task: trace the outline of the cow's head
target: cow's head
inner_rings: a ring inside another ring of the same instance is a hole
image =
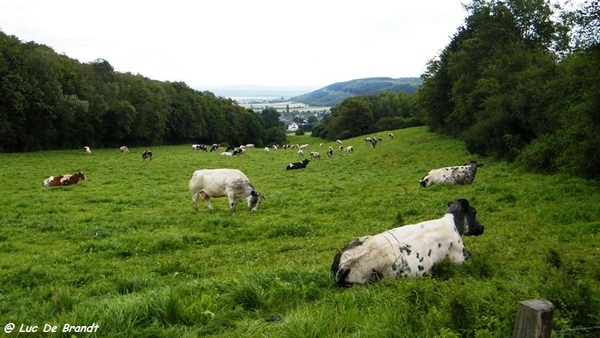
[[[429,185],[429,180],[426,175],[424,178],[419,181],[421,187],[425,188],[426,187]]]
[[[302,163],[306,166],[310,161],[307,159],[305,159],[300,162]]]
[[[250,196],[248,196],[247,200],[248,204],[248,208],[252,211],[256,211],[260,203],[264,198],[264,196],[254,190],[252,190]]]
[[[453,214],[456,228],[461,235],[474,236],[478,236],[484,233],[484,226],[477,220],[476,215],[476,209],[472,207],[466,199],[461,198],[456,201],[448,203],[448,208],[447,213]]]

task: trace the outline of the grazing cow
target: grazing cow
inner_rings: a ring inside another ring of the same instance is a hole
[[[446,259],[455,264],[462,264],[467,257],[467,253],[461,235],[476,236],[483,234],[484,228],[476,218],[476,210],[470,206],[467,200],[462,198],[449,203],[445,216],[439,219],[426,221],[416,224],[403,226],[389,230],[373,236],[358,237],[336,254],[331,269],[332,275],[337,285],[346,286],[376,282],[383,279],[390,279],[420,277],[427,275],[436,264]]]
[[[246,149],[244,148],[237,148],[239,149],[235,149],[232,153],[232,155],[242,155],[246,153]]]
[[[266,147],[265,146],[264,151],[267,155],[269,153],[269,149],[270,148]]]
[[[86,176],[80,171],[72,175],[68,174],[65,175],[51,176],[43,181],[43,186],[60,186],[76,184],[81,180],[86,180]]]
[[[353,153],[354,148],[352,147],[354,146],[349,146],[346,148],[346,152],[351,153]]]
[[[336,139],[336,143],[340,145],[343,145],[343,142],[342,141],[338,139],[337,141]]]
[[[255,148],[255,144],[246,144],[246,146],[244,147],[249,148]]]
[[[388,135],[389,139],[393,139],[394,138],[394,134],[393,133],[389,133]]]
[[[210,152],[216,151],[219,150],[220,146],[220,144],[213,144],[211,147]]]
[[[192,150],[193,149],[197,151],[200,151],[201,150],[205,152],[207,152],[208,151],[205,145],[197,144],[193,144],[192,146]]]
[[[257,192],[244,173],[236,169],[205,169],[194,171],[189,181],[189,188],[192,194],[192,199],[194,210],[198,211],[197,203],[200,195],[209,210],[213,210],[210,200],[211,197],[222,197],[227,196],[229,201],[230,212],[234,213],[236,208],[237,202],[243,198],[247,200],[248,208],[252,211],[256,211],[259,203],[264,198],[261,194]]]
[[[121,154],[125,154],[129,152],[127,146],[122,146],[118,149],[120,149]]]
[[[311,158],[316,159],[320,159],[320,153],[318,152],[311,152],[310,154]]]
[[[85,146],[83,148],[84,150],[84,154],[87,155],[91,155],[92,151],[91,153],[91,150],[89,146]]]
[[[227,152],[232,151],[236,150],[235,149],[235,147],[233,146],[227,146],[225,151]]]
[[[142,156],[142,159],[145,160],[147,159],[152,160],[152,156],[153,156],[152,152],[149,150],[144,150],[141,156]]]
[[[330,158],[333,156],[333,148],[331,147],[329,147],[327,151],[327,155],[329,159]]]
[[[309,144],[302,144],[304,145],[300,145],[299,148],[301,150],[307,149],[309,146]]]
[[[286,170],[291,170],[307,168],[305,167],[308,165],[310,161],[311,160],[305,159],[300,162],[289,163],[286,168]]]
[[[483,164],[479,164],[475,161],[471,161],[469,164],[465,164],[461,166],[447,167],[435,169],[432,170],[420,180],[421,187],[425,188],[437,183],[464,184],[470,184],[474,181],[478,166],[483,168]]]
[[[303,150],[298,150],[298,152],[297,152],[300,157],[304,157],[304,153]]]

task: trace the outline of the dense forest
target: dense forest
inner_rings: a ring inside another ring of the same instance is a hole
[[[31,42],[24,43],[17,38],[0,32],[0,152],[18,152],[55,149],[81,148],[85,145],[95,148],[127,146],[146,146],[163,144],[200,143],[221,143],[235,145],[254,143],[258,145],[281,141],[285,128],[276,112],[260,115],[242,107],[232,100],[216,96],[210,92],[197,91],[180,82],[163,82],[152,80],[141,75],[115,72],[109,62],[101,59],[83,64],[64,55],[57,54],[49,47]]]
[[[332,140],[423,123],[433,131],[463,140],[469,152],[483,156],[491,156],[511,162],[518,162],[528,169],[546,173],[563,172],[591,179],[600,179],[600,66],[600,0],[583,1],[578,8],[567,11],[551,1],[537,0],[475,0],[466,6],[470,14],[440,55],[429,62],[421,86],[415,94],[409,97],[395,94],[367,95],[348,98],[331,109],[331,115],[315,128],[313,135]],[[388,106],[383,102],[395,102]]]

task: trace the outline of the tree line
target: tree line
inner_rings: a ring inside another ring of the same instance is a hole
[[[232,145],[254,143],[259,146],[285,137],[285,126],[279,122],[278,112],[261,115],[240,106],[233,100],[215,96],[212,92],[195,90],[180,82],[164,82],[152,80],[141,75],[116,72],[108,61],[100,59],[89,63],[81,63],[64,55],[57,54],[49,47],[31,42],[25,43],[0,31],[0,152],[19,152],[40,150],[80,148],[85,145],[96,148],[127,146],[145,146],[165,144],[198,143],[226,143]]]
[[[474,0],[466,6],[469,14],[450,42],[435,59],[430,60],[420,88],[413,96],[385,93],[378,96],[364,96],[348,98],[331,109],[331,115],[315,128],[312,135],[332,140],[356,136],[367,133],[421,124],[427,125],[430,130],[463,140],[468,152],[519,163],[528,169],[546,173],[563,172],[591,179],[600,179],[600,73],[600,3],[596,0],[583,1],[576,10],[565,10],[555,3],[545,0]]]

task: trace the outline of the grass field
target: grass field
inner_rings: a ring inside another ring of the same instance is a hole
[[[558,307],[554,314],[555,336],[586,336],[587,332],[566,333],[569,329],[600,325],[600,184],[566,176],[529,174],[508,163],[470,156],[460,142],[427,132],[425,128],[394,130],[395,140],[386,139],[372,150],[360,137],[343,142],[356,148],[353,154],[338,152],[329,160],[319,138],[289,135],[289,143],[310,143],[309,151],[321,151],[322,159],[312,161],[305,170],[285,171],[286,163],[299,160],[296,151],[251,149],[246,155],[232,158],[192,150],[190,145],[153,147],[154,160],[142,161],[140,147],[123,156],[118,149],[94,149],[89,157],[79,150],[0,155],[0,175],[4,183],[0,193],[0,324],[15,323],[15,336],[20,328],[37,328],[40,337],[45,324],[58,326],[58,336],[91,335],[87,333],[61,333],[66,323],[77,327],[99,325],[93,336],[130,337],[476,337],[510,337],[519,301],[545,297]],[[390,281],[345,289],[335,288],[329,271],[335,252],[358,236],[443,216],[447,202],[465,196],[478,211],[478,217],[487,229],[482,236],[464,238],[470,257],[462,266],[439,265],[431,278]],[[225,198],[211,200],[215,210],[210,213],[201,202],[194,213],[187,185],[191,173],[198,168],[232,167],[244,171],[258,191],[266,196],[256,212],[250,212],[242,201],[234,215],[230,215]],[[417,181],[431,168],[465,163],[472,159],[483,163],[472,186],[437,185],[423,190]],[[73,186],[48,188],[41,181],[51,175],[71,173],[81,169],[89,179]]]

